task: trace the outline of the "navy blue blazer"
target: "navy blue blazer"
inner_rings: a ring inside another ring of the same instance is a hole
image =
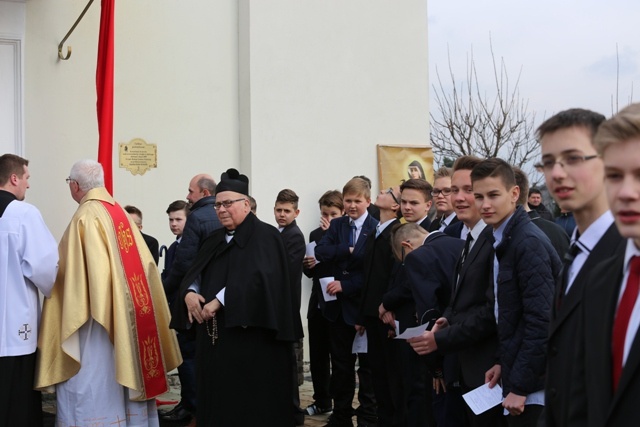
[[[330,226],[315,249],[316,259],[322,263],[331,263],[334,279],[341,281],[342,292],[338,293],[336,301],[327,302],[323,313],[328,320],[335,321],[338,317],[338,313],[342,313],[343,319],[346,323],[352,325],[356,325],[360,300],[360,295],[364,281],[364,273],[363,262],[367,237],[374,232],[378,221],[370,215],[367,215],[352,253],[349,249],[349,238],[351,231],[349,224],[350,218],[346,216],[331,220]]]
[[[452,291],[452,279],[456,264],[466,243],[460,239],[451,237],[440,232],[433,232],[426,239],[424,244],[407,255],[404,262],[408,282],[416,304],[416,310],[419,320],[429,309],[436,309],[440,317],[450,302]]]

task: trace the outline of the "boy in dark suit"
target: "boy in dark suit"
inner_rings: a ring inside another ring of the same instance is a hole
[[[561,286],[556,290],[552,307],[548,346],[548,361],[545,391],[545,419],[547,427],[586,426],[587,409],[582,398],[576,398],[577,393],[584,396],[584,380],[576,362],[581,352],[574,339],[582,332],[581,311],[585,283],[597,264],[612,253],[622,240],[615,226],[613,216],[609,210],[604,183],[604,164],[596,155],[593,139],[598,128],[605,119],[603,115],[585,109],[569,109],[556,114],[541,124],[537,131],[541,149],[541,162],[536,166],[544,174],[547,187],[561,210],[573,211],[577,228],[572,231],[569,251],[564,260],[564,270]]]
[[[285,189],[278,192],[274,208],[274,214],[287,255],[289,276],[294,294],[293,300],[297,310],[296,315],[298,319],[301,302],[301,283],[303,263],[305,252],[305,242],[304,237],[295,220],[300,212],[298,206],[299,198],[293,190]],[[300,408],[299,387],[302,383],[303,341],[301,337],[293,346],[295,363],[293,367],[293,393],[294,399],[293,408],[295,425],[303,425],[305,411]]]
[[[494,251],[491,240],[491,227],[487,228],[475,203],[470,175],[472,169],[483,160],[472,156],[462,156],[454,163],[451,187],[452,191],[452,203],[460,222],[447,227],[445,233],[462,239],[466,242],[460,258],[452,274],[453,280],[453,291],[450,304],[431,331],[427,331],[419,338],[411,341],[412,347],[420,354],[428,354],[436,350],[445,354],[457,352],[460,366],[460,381],[462,393],[467,392],[484,384],[486,371],[495,364],[498,343],[495,319],[493,312],[493,282],[491,278]],[[465,405],[468,421],[472,427],[499,427],[504,420],[502,408],[498,406],[477,416]]]
[[[452,169],[448,167],[440,167],[434,174],[434,181],[432,195],[436,210],[436,217],[429,227],[428,231],[443,231],[449,226],[458,222],[456,215],[451,202],[451,181]]]
[[[353,178],[343,187],[343,202],[347,216],[332,220],[329,228],[314,251],[317,259],[320,263],[331,263],[334,280],[328,284],[326,290],[328,294],[336,296],[338,299],[326,303],[323,313],[330,322],[331,356],[332,362],[331,392],[334,400],[334,410],[329,420],[328,427],[352,427],[353,408],[352,402],[355,391],[355,364],[356,356],[351,351],[356,332],[355,328],[363,283],[363,263],[365,243],[368,235],[375,232],[375,228],[378,222],[368,214],[367,209],[370,203],[370,190],[366,181],[360,178]],[[376,421],[375,399],[373,393],[366,355],[360,355],[360,384],[359,395],[360,405],[356,411],[359,426],[375,425]]]
[[[132,218],[137,227],[140,231],[147,246],[157,266],[158,265],[159,259],[159,245],[158,240],[153,237],[142,232],[143,227],[142,222],[142,212],[137,207],[130,205],[126,205],[124,209]]]
[[[396,186],[380,191],[374,204],[379,208],[380,223],[376,227],[376,232],[369,235],[366,243],[364,265],[364,284],[357,328],[362,331],[366,327],[368,356],[371,367],[373,384],[377,405],[378,424],[382,426],[394,425],[394,418],[396,411],[394,398],[398,395],[396,386],[397,380],[397,368],[391,357],[391,342],[388,336],[390,329],[379,319],[378,308],[382,301],[383,296],[390,284],[395,265],[395,259],[392,253],[390,242],[390,238],[393,226],[399,222],[398,218],[400,213],[400,188]]]
[[[495,299],[494,313],[497,323],[499,342],[499,362],[486,373],[486,380],[492,388],[501,379],[504,399],[502,405],[510,415],[507,421],[510,426],[536,426],[544,405],[545,347],[552,299],[556,281],[560,279],[561,263],[555,250],[541,230],[532,223],[524,209],[517,205],[519,192],[512,166],[497,157],[480,162],[472,171],[471,177],[476,205],[484,221],[493,228],[493,234],[495,253],[493,261],[493,283]]]
[[[396,415],[401,425],[405,423],[410,426],[435,425],[435,420],[433,414],[431,396],[431,385],[427,386],[427,370],[425,364],[420,362],[419,358],[406,342],[395,340],[390,343],[399,372],[398,375],[401,379],[400,390],[394,397],[398,401]],[[417,324],[415,303],[402,268],[399,268],[389,289],[384,295],[382,302],[379,307],[379,317],[390,326],[394,328],[394,321],[398,321],[400,332]],[[432,194],[433,188],[430,183],[423,179],[409,179],[400,186],[401,196],[400,201],[403,218],[409,223],[416,223],[426,230],[430,227],[431,222],[428,216],[432,203]]]
[[[637,295],[640,284],[640,179],[640,104],[631,104],[600,126],[594,140],[594,144],[604,164],[605,185],[609,206],[620,234],[626,239],[614,252],[614,256],[603,261],[593,272],[585,285],[582,312],[584,323],[582,341],[585,346],[586,401],[588,426],[614,426],[633,425],[637,419],[640,390],[640,338],[637,332],[640,324],[640,300]]]
[[[315,256],[305,256],[303,272],[307,277],[312,278],[312,288],[307,312],[310,368],[314,392],[313,396],[314,402],[306,408],[306,415],[317,415],[332,412],[332,400],[329,387],[330,383],[330,352],[329,321],[323,316],[322,309],[325,305],[320,284],[318,278],[331,276],[333,272],[331,264],[325,263],[316,264]],[[318,244],[329,227],[332,220],[344,216],[342,193],[336,190],[329,190],[322,195],[318,202],[320,210],[320,226],[310,233],[309,241]]]

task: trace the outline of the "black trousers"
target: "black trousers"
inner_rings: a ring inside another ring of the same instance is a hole
[[[41,393],[33,390],[36,358],[36,352],[28,355],[0,357],[0,398],[0,426],[13,426],[36,427],[42,426],[42,406]]]
[[[177,368],[181,386],[181,402],[184,408],[195,415],[197,409],[196,384],[196,363],[195,359],[196,347],[195,337],[184,333],[177,333],[177,338],[183,360],[183,363]]]
[[[392,344],[394,353],[394,359],[402,381],[401,406],[398,412],[400,417],[400,425],[412,427],[432,426],[436,426],[432,404],[432,381],[428,374],[425,360],[419,356],[405,340],[395,340]]]
[[[406,418],[404,407],[402,385],[402,378],[398,373],[398,368],[393,353],[393,339],[388,337],[389,327],[376,317],[365,317],[365,325],[367,332],[368,356],[372,373],[373,387],[377,404],[378,427],[394,427],[403,425],[401,420]]]
[[[331,353],[332,369],[330,388],[330,392],[334,400],[334,409],[331,418],[333,423],[340,425],[348,425],[355,413],[360,421],[374,423],[376,419],[375,399],[371,377],[371,372],[366,355],[361,355],[358,374],[360,384],[358,397],[360,404],[357,410],[353,409],[352,404],[355,393],[355,369],[356,355],[352,353],[352,347],[356,332],[354,326],[345,323],[341,314],[335,322],[329,322],[330,326]]]
[[[544,407],[541,405],[526,405],[523,413],[517,416],[507,416],[507,422],[509,427],[537,427],[540,418]]]
[[[331,360],[330,356],[331,350],[331,343],[329,330],[330,326],[330,322],[323,316],[319,309],[315,308],[313,313],[309,313],[308,322],[310,369],[314,391],[313,398],[315,403],[322,408],[332,408],[332,399],[330,394]]]

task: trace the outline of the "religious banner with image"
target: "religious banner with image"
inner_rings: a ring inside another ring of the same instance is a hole
[[[434,174],[433,165],[433,152],[431,146],[415,146],[377,145],[379,180],[380,189],[387,188],[398,185],[410,178],[418,178],[425,179],[432,183]]]

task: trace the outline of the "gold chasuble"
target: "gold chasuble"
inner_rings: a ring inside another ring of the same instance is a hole
[[[39,336],[35,386],[39,389],[47,389],[72,377],[80,371],[80,357],[79,330],[91,317],[105,328],[114,347],[116,382],[131,390],[130,398],[137,401],[149,400],[167,391],[166,373],[179,365],[182,361],[175,335],[169,328],[169,311],[158,270],[140,233],[136,231],[135,225],[104,188],[94,188],[86,194],[63,236],[59,246],[60,264],[51,298],[45,299]]]

